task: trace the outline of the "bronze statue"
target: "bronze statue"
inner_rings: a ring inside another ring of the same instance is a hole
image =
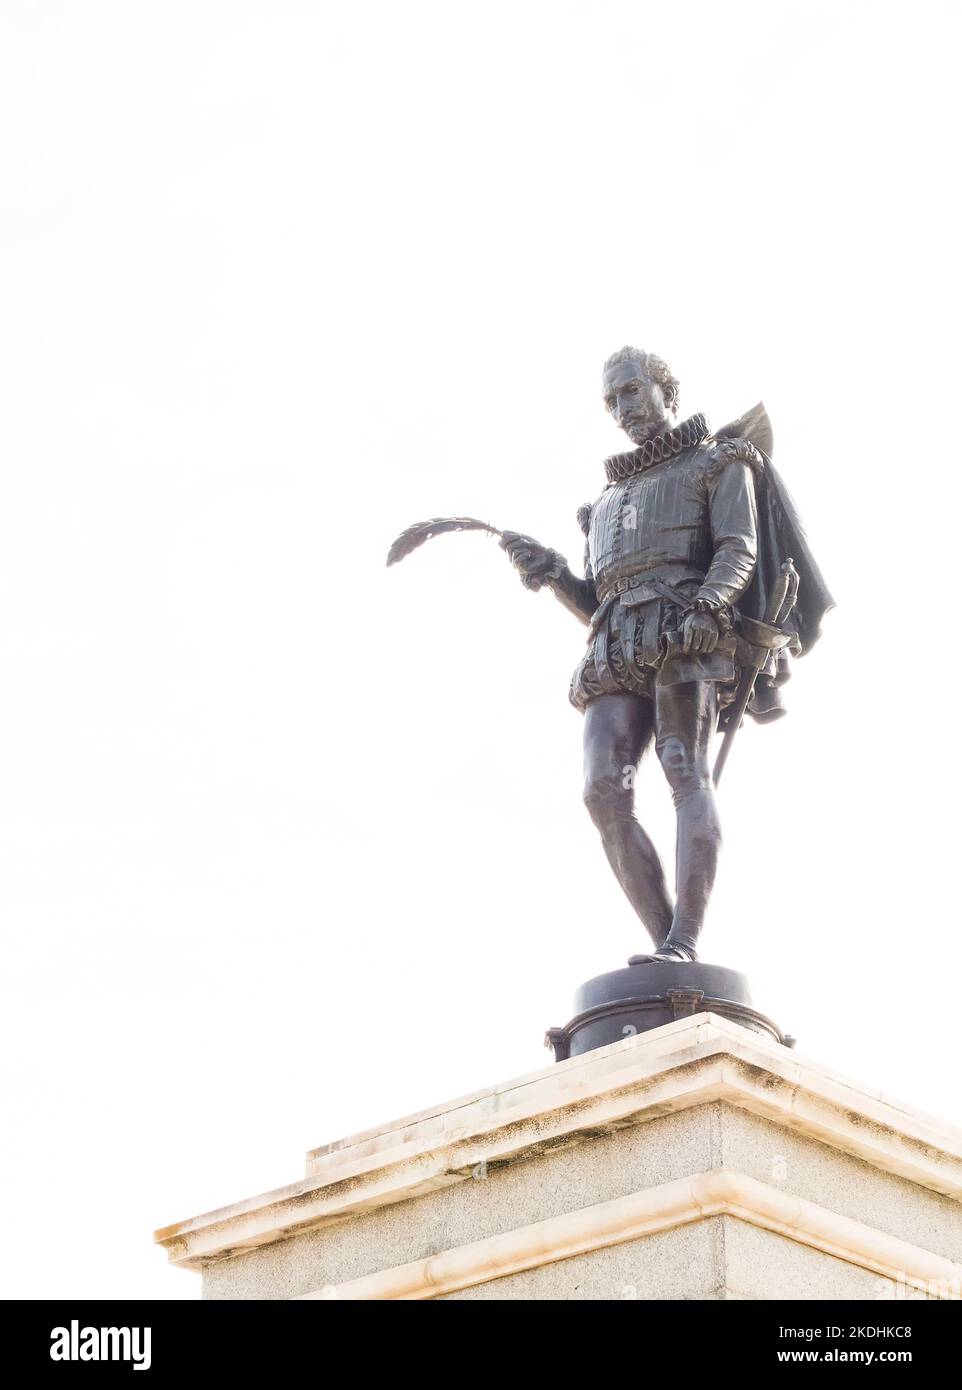
[[[502,531],[468,517],[438,519],[410,528],[391,547],[390,564],[433,535],[462,528],[494,531],[529,589],[547,588],[588,627],[586,651],[571,680],[570,701],[584,713],[585,801],[615,875],[654,943],[655,951],[631,957],[629,963],[692,962],[714,879],[721,836],[709,756],[716,728],[726,736],[714,773],[716,783],[744,712],[765,723],[781,716],[780,687],[788,677],[790,657],[804,654],[818,638],[820,621],[832,600],[812,556],[793,503],[771,462],[771,428],[761,405],[714,435],[700,413],[678,422],[679,383],[661,358],[627,346],[606,361],[603,376],[604,405],[635,447],[605,460],[605,490],[577,514],[586,539],[584,576],[577,577],[559,553],[518,532]],[[634,814],[634,778],[643,755],[652,742],[672,792],[678,818],[674,903],[656,849]]]

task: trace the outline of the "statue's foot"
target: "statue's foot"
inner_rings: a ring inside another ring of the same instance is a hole
[[[693,962],[697,960],[697,952],[687,947],[666,943],[652,953],[634,955],[628,959],[628,965],[662,962]]]

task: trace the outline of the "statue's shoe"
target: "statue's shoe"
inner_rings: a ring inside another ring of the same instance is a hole
[[[661,962],[677,963],[682,962],[693,962],[697,960],[697,954],[692,950],[683,946],[670,945],[666,943],[655,952],[635,955],[629,958],[628,964],[632,965]]]

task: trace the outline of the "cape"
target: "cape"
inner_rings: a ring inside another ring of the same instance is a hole
[[[785,560],[791,557],[799,576],[798,600],[792,614],[784,626],[795,633],[796,640],[778,656],[775,674],[760,673],[748,712],[763,723],[783,715],[777,689],[790,675],[790,655],[804,655],[817,642],[825,614],[835,603],[810,548],[797,507],[771,460],[773,437],[771,424],[763,403],[758,403],[752,410],[714,434],[719,441],[730,441],[737,449],[738,441],[746,441],[753,447],[758,511],[758,553],[755,573],[749,587],[736,603],[739,611],[754,619],[764,620],[769,595]]]

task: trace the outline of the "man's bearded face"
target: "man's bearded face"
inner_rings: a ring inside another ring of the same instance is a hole
[[[662,385],[648,377],[637,363],[628,361],[617,365],[606,373],[604,379],[604,398],[606,406],[613,419],[625,432],[634,445],[640,445],[673,427],[675,411],[667,405]]]

